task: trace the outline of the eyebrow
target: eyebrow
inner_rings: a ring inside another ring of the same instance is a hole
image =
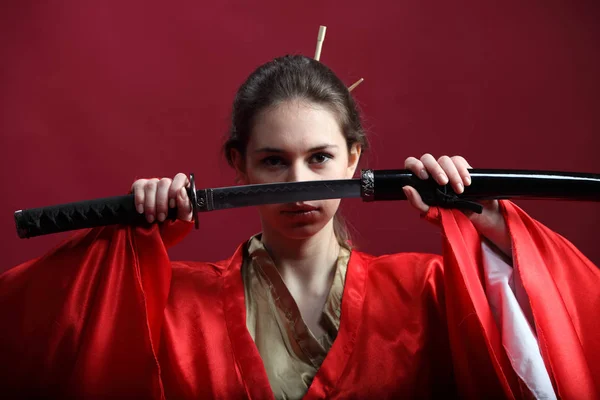
[[[261,153],[265,152],[272,153],[285,153],[285,151],[281,149],[269,147],[263,147],[254,151],[254,153]],[[329,149],[338,148],[338,146],[337,145],[329,144],[323,144],[309,149],[308,152],[312,152]]]

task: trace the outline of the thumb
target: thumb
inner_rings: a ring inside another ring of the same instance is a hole
[[[191,221],[193,216],[192,213],[192,207],[191,202],[184,187],[183,187],[178,191],[176,200],[177,206],[177,218],[181,220],[187,221]]]

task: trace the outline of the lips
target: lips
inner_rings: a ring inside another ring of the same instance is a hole
[[[318,211],[319,207],[314,206],[307,204],[298,204],[294,205],[289,205],[284,208],[281,212],[281,213],[285,214],[298,215],[307,214]]]

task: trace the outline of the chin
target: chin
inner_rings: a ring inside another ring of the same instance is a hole
[[[269,225],[271,230],[284,237],[291,239],[307,239],[321,232],[332,220],[336,210],[336,207],[326,207],[330,204],[316,204],[299,203],[292,205],[284,205],[268,206],[262,209],[261,218],[263,225]]]
[[[318,233],[323,229],[325,225],[321,225],[317,226],[315,225],[302,225],[304,226],[284,227],[279,230],[283,235],[291,239],[306,239],[311,237]]]
[[[282,236],[290,239],[299,240],[307,239],[321,232],[331,221],[331,219],[320,219],[313,221],[291,223],[288,221],[284,221],[288,223],[282,223],[279,220],[275,230]]]

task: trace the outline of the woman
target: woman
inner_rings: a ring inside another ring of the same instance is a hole
[[[111,227],[81,232],[49,254],[8,271],[0,280],[0,322],[12,329],[2,331],[2,386],[40,396],[178,398],[327,398],[466,397],[593,397],[600,387],[599,345],[591,325],[582,318],[599,302],[596,289],[600,276],[596,268],[565,240],[533,220],[510,202],[488,202],[482,215],[465,216],[459,212],[427,207],[413,188],[403,188],[412,205],[445,230],[445,257],[411,253],[376,257],[351,249],[344,227],[336,215],[340,200],[260,206],[262,232],[241,245],[231,258],[220,263],[170,262],[165,251],[189,232],[192,215],[185,189],[187,178],[181,173],[173,179],[137,180],[132,187],[138,209],[154,225],[143,228]],[[268,63],[256,70],[239,89],[233,106],[232,127],[224,151],[241,184],[351,178],[367,144],[353,100],[342,82],[324,65],[302,56],[287,56]],[[450,183],[459,194],[470,184],[468,163],[461,157],[435,159],[427,154],[418,159],[409,157],[404,165],[425,180],[430,175],[440,184]],[[511,258],[522,282],[507,290],[497,288],[512,277]],[[178,222],[164,221],[169,207],[178,208]],[[553,283],[565,267],[575,277]],[[529,342],[512,344],[514,337]]]

